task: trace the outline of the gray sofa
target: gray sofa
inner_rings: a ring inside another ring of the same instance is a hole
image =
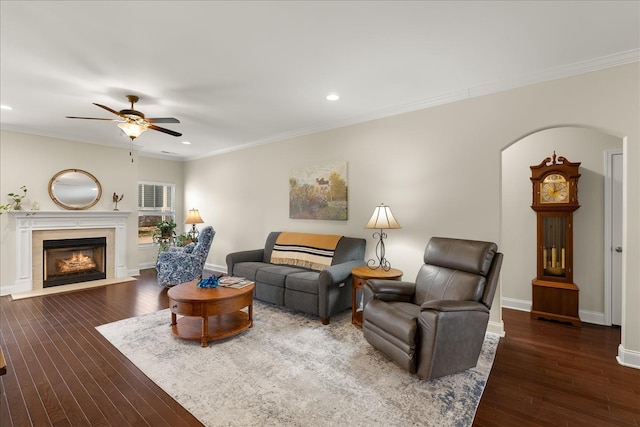
[[[229,275],[243,277],[255,282],[254,298],[267,302],[310,314],[319,316],[323,324],[328,324],[331,316],[350,308],[351,304],[351,269],[366,264],[364,260],[366,241],[360,238],[341,237],[337,244],[330,266],[321,271],[317,271],[297,266],[271,263],[272,252],[277,239],[281,232],[272,232],[267,236],[264,248],[237,252],[228,254],[226,260]]]

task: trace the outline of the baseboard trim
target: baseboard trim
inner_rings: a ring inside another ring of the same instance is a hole
[[[522,300],[511,298],[502,297],[501,300],[502,308],[507,308],[522,311],[531,312],[532,302],[528,300]],[[600,312],[596,312],[585,310],[579,310],[579,316],[581,321],[587,323],[601,325],[605,325],[604,318],[604,313]]]
[[[601,325],[605,325],[604,318],[604,313],[600,312],[595,312],[583,310],[579,310],[579,315],[582,322],[593,324]]]
[[[151,262],[141,263],[138,264],[138,269],[140,270],[151,269],[151,268],[155,269],[156,265],[156,262],[154,261]]]
[[[501,321],[499,322],[489,321],[486,332],[495,334],[501,337],[505,337],[504,324],[505,323]]]
[[[640,352],[636,351],[630,350],[625,349],[621,343],[618,347],[618,354],[615,358],[620,365],[636,369],[640,369]]]
[[[208,263],[205,264],[205,269],[208,270],[218,273],[221,273],[226,274],[227,272],[227,267]]]
[[[529,312],[531,309],[531,301],[522,300],[504,297],[501,297],[501,304],[502,308],[507,308],[516,310],[521,311],[525,311]]]
[[[3,296],[17,293],[22,292],[28,292],[30,288],[30,286],[28,287],[20,285],[14,285],[16,284],[12,285],[2,286],[0,288],[0,296]]]

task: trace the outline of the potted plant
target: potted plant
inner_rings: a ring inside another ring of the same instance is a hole
[[[23,185],[20,188],[22,194],[15,193],[11,192],[6,195],[13,200],[12,202],[4,205],[0,205],[0,214],[11,209],[16,210],[22,210],[22,203],[27,194],[27,187]]]
[[[176,238],[176,245],[180,247],[182,247],[187,245],[192,242],[198,243],[197,242],[197,237],[195,240],[190,234],[185,233],[178,235]]]
[[[175,237],[175,232],[176,224],[173,219],[159,221],[156,225],[158,233],[157,234],[163,239],[169,239]]]
[[[175,232],[176,224],[173,219],[159,221],[156,225],[156,231],[153,237],[155,242],[159,244],[160,248],[159,247],[160,252],[168,251],[169,246],[173,244],[176,235]]]

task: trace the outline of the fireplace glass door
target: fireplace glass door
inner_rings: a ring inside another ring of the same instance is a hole
[[[98,238],[44,240],[43,245],[43,287],[49,287],[102,279],[106,279],[106,237]]]

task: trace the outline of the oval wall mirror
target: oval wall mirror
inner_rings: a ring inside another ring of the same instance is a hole
[[[100,199],[102,191],[100,183],[91,173],[77,169],[67,169],[59,172],[52,177],[49,183],[49,194],[53,201],[59,206],[65,209],[72,210],[82,210],[87,209],[95,205]]]

